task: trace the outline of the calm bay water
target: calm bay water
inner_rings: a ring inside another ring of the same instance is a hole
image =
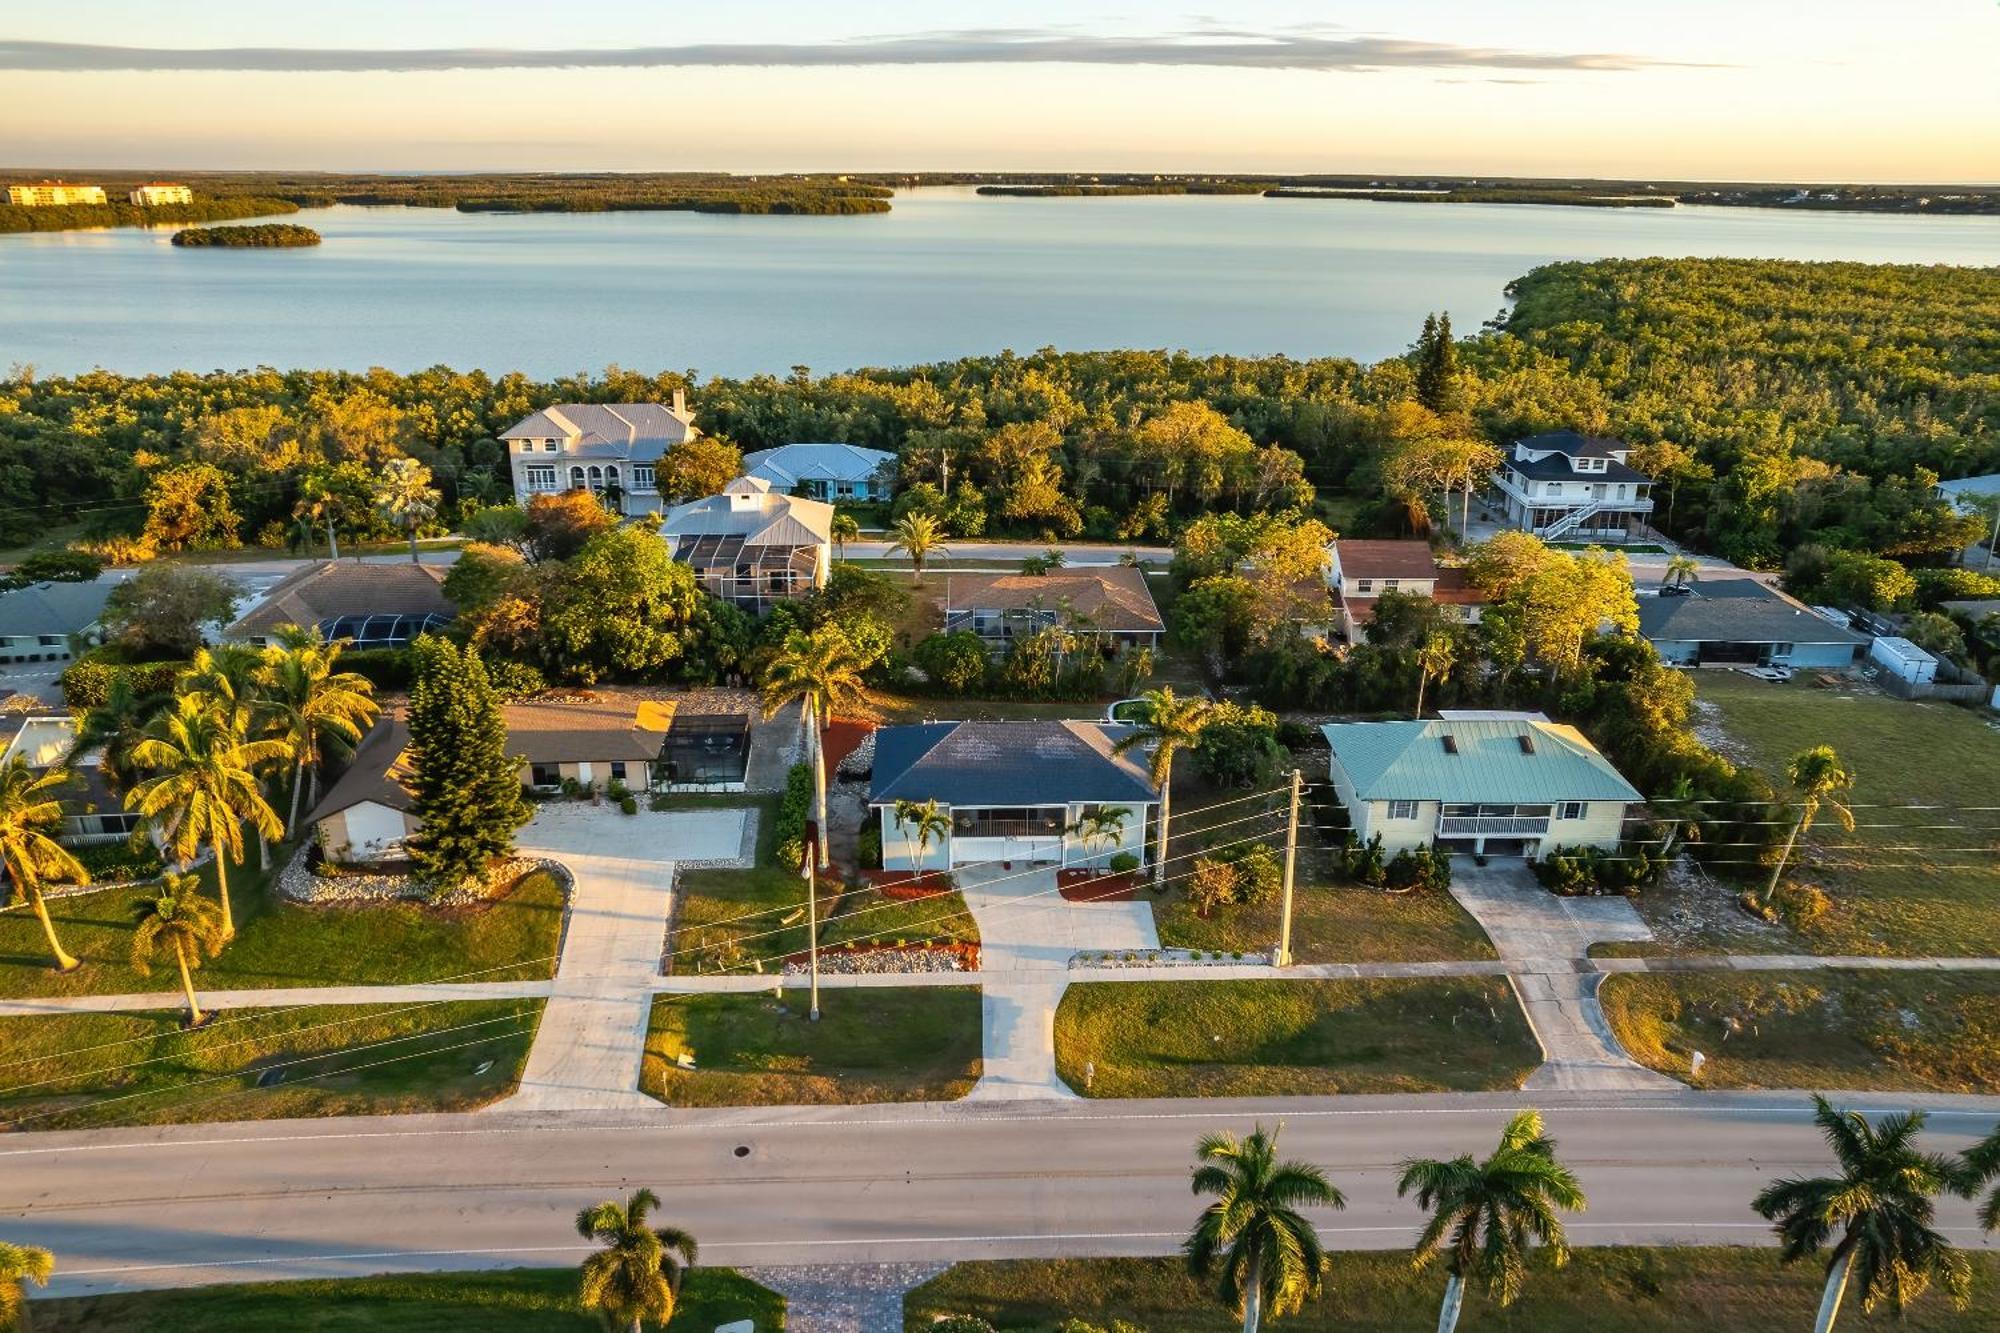
[[[2000,264],[2000,218],[1949,219],[1709,208],[1614,209],[1217,198],[989,199],[955,188],[903,192],[889,215],[848,218],[717,217],[691,214],[473,215],[435,209],[338,207],[299,214],[326,242],[310,251],[175,250],[166,229],[0,236],[0,364],[31,363],[42,374],[273,366],[414,369],[435,364],[547,375],[619,364],[724,374],[902,364],[1010,349],[1138,347],[1376,358],[1405,348],[1426,311],[1447,308],[1466,332],[1504,305],[1503,285],[1537,264],[1563,258],[1688,255]]]

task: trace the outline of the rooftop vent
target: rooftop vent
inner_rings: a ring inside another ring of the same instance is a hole
[[[1445,753],[1454,755],[1460,752],[1454,735],[1449,733],[1443,733],[1440,738]]]
[[[1522,753],[1531,755],[1535,753],[1534,737],[1528,733],[1522,733],[1517,738],[1520,749]]]

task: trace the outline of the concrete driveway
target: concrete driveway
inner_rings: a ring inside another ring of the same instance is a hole
[[[1069,977],[1069,959],[1078,951],[1153,949],[1159,944],[1149,903],[1069,903],[1059,898],[1054,867],[1008,870],[981,866],[958,871],[959,884],[982,937],[983,1072],[969,1099],[998,1100],[1069,1098],[1076,1096],[1056,1074],[1052,1021]]]
[[[1621,897],[1564,898],[1541,887],[1530,868],[1518,860],[1495,861],[1483,867],[1462,858],[1454,862],[1451,894],[1484,928],[1502,959],[1517,965],[1509,975],[1546,1060],[1524,1083],[1526,1088],[1645,1089],[1679,1086],[1672,1079],[1638,1065],[1619,1048],[1596,997],[1602,978],[1584,962],[1592,942],[1651,940],[1652,933],[1628,900]]]
[[[677,862],[734,859],[743,840],[745,810],[710,810],[626,816],[613,807],[556,802],[542,807],[516,838],[521,854],[561,861],[575,878],[565,936],[553,986],[517,1092],[495,1105],[508,1110],[657,1109],[659,1104],[638,1090],[653,980],[658,975]]]

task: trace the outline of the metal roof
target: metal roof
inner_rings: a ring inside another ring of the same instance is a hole
[[[1552,802],[1567,800],[1642,801],[1640,793],[1571,725],[1525,720],[1437,720],[1328,724],[1321,728],[1332,750],[1332,764],[1344,774],[1362,800],[1427,800],[1457,803]]]
[[[896,459],[893,453],[842,443],[819,443],[799,442],[751,452],[743,456],[743,468],[746,474],[760,477],[787,491],[802,480],[816,480],[856,482],[871,479],[881,467]]]
[[[879,728],[876,733],[870,803],[885,804],[901,799],[938,801],[949,806],[1029,806],[1087,802],[1135,804],[1157,801],[1157,792],[1138,753],[1115,754],[1112,747],[1132,729],[1125,726],[1076,721],[1017,720],[942,722]]]

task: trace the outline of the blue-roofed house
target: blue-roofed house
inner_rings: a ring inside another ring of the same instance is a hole
[[[774,491],[825,501],[867,501],[888,499],[892,493],[896,459],[893,453],[841,443],[793,443],[744,454],[743,473],[768,481]]]
[[[1147,824],[1159,797],[1140,752],[1114,753],[1114,746],[1129,729],[1120,725],[1081,721],[1016,720],[941,722],[880,728],[876,733],[869,803],[880,819],[884,870],[930,870],[974,863],[1019,861],[1064,866],[1102,866],[1121,851],[1145,861]],[[896,803],[904,800],[920,803],[935,800],[950,818],[950,832],[941,840],[920,847],[915,830],[896,821]],[[1119,838],[1087,842],[1075,830],[1084,817],[1107,808],[1128,812]]]
[[[1364,842],[1379,834],[1386,852],[1434,846],[1453,851],[1538,858],[1558,846],[1618,847],[1630,807],[1644,798],[1575,727],[1526,716],[1332,724],[1321,727],[1331,749],[1330,780],[1357,836]]]
[[[1787,666],[1795,668],[1848,669],[1867,652],[1870,638],[1752,578],[1698,580],[1694,585],[1639,598],[1639,633],[1652,644],[1663,661],[1680,666]]]

